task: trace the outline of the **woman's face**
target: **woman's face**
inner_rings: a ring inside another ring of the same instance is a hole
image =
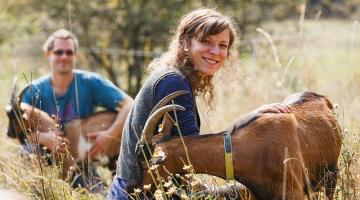
[[[210,76],[214,75],[217,70],[221,68],[224,64],[224,62],[228,55],[228,50],[230,38],[230,34],[229,29],[225,29],[224,31],[218,34],[204,37],[201,36],[197,39],[192,37],[189,50],[191,59],[194,66],[200,73],[201,76]]]

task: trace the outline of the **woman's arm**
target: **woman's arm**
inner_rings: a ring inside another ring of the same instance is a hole
[[[187,80],[181,76],[176,74],[172,74],[163,78],[157,85],[155,91],[155,97],[157,102],[166,96],[176,91],[185,90],[190,92],[186,95],[180,96],[174,99],[174,103],[183,106],[185,109],[185,111],[181,111],[176,113],[177,120],[173,113],[169,113],[170,115],[163,119],[168,123],[165,123],[165,127],[166,131],[169,131],[169,125],[170,123],[172,128],[171,133],[175,134],[179,134],[177,128],[172,125],[172,121],[177,121],[179,125],[180,131],[182,135],[188,135],[199,134],[200,129],[197,124],[195,114],[196,116],[196,111],[194,105],[195,100],[192,93],[190,86]]]

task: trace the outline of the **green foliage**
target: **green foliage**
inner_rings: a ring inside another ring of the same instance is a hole
[[[19,1],[0,1],[0,45],[9,45],[12,41],[29,36],[30,36],[38,31],[38,27],[34,26],[34,22],[39,17],[35,15],[28,15],[28,12],[31,13],[31,9],[26,6],[28,2],[27,0],[21,0]]]
[[[309,10],[310,15],[313,15],[319,12],[325,17],[333,17],[348,18],[358,11],[360,2],[357,0],[308,0]]]
[[[66,28],[72,30],[79,38],[83,50],[82,63],[92,70],[99,70],[99,67],[106,72],[111,80],[116,84],[127,90],[130,94],[135,95],[140,88],[143,80],[144,67],[150,62],[152,58],[158,56],[158,51],[164,51],[169,39],[170,33],[175,27],[181,15],[195,8],[202,7],[214,7],[233,17],[242,34],[253,31],[256,26],[261,22],[268,19],[280,20],[290,18],[297,18],[300,14],[300,6],[306,1],[276,0],[245,0],[241,1],[233,0],[205,0],[201,1],[189,0],[156,0],[152,1],[142,0],[63,0],[56,1],[48,0],[23,0],[3,2],[0,18],[11,23],[0,23],[0,27],[3,27],[0,37],[0,44],[6,41],[19,40],[19,35],[36,35],[44,40],[50,33],[59,28]],[[310,1],[310,10],[317,10],[328,5],[327,1],[322,2]],[[346,7],[356,3],[340,4]],[[119,77],[125,75],[126,79],[121,81]]]

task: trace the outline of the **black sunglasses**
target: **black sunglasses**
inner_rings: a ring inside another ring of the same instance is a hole
[[[68,56],[73,56],[74,55],[74,51],[70,50],[65,50],[67,51],[61,50],[57,50],[52,52],[57,56],[63,56],[61,55],[66,54]]]

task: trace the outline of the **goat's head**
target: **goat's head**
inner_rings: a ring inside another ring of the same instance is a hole
[[[173,104],[167,105],[171,101],[177,97],[183,95],[188,94],[188,91],[177,91],[167,96],[163,99],[154,107],[149,116],[144,127],[141,137],[136,147],[136,153],[139,161],[144,169],[149,169],[150,165],[155,163],[161,161],[162,155],[158,156],[152,156],[153,153],[157,154],[159,153],[155,152],[156,148],[157,139],[162,138],[169,135],[162,135],[156,139],[153,135],[157,134],[156,128],[160,121],[166,113],[170,112],[183,111],[186,109],[178,104]]]
[[[20,92],[18,96],[16,94],[16,87],[14,86],[12,90],[11,95],[10,103],[6,107],[6,111],[9,121],[7,133],[8,136],[12,138],[17,138],[22,142],[24,141],[25,137],[24,133],[27,128],[23,125],[29,123],[24,123],[24,122],[27,118],[23,119],[23,113],[24,113],[22,109],[20,109],[20,104],[22,100],[24,93],[29,86],[24,87]]]

